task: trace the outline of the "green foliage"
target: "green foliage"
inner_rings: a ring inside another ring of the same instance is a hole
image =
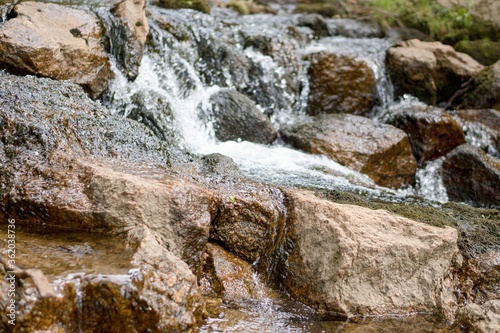
[[[453,43],[458,41],[471,39],[471,29],[476,23],[468,8],[462,7],[458,7],[451,9],[446,8],[440,5],[434,0],[372,0],[371,3],[373,15],[391,26],[398,25],[403,25],[420,30],[437,40],[448,43]]]

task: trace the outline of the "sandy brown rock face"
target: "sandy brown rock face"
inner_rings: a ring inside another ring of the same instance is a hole
[[[134,80],[137,77],[139,68],[144,51],[144,47],[149,31],[149,27],[146,15],[146,0],[125,0],[116,5],[113,9],[112,12],[119,18],[126,33],[126,43],[123,49],[117,50],[115,56],[120,62],[125,70],[127,76],[130,80]]]
[[[445,155],[459,145],[465,143],[465,137],[463,131],[457,122],[446,112],[442,109],[421,105],[423,106],[413,106],[389,111],[385,118],[385,122],[402,130],[409,136],[413,154],[419,163],[422,163]]]
[[[379,185],[396,188],[413,183],[416,170],[416,162],[411,152],[410,143],[406,134],[402,131],[390,125],[379,124],[367,118],[351,115],[324,115],[315,119],[311,122],[284,129],[282,133],[282,138],[293,146],[307,152],[326,155],[341,164],[368,175]]]
[[[461,86],[464,83],[484,68],[483,66],[469,56],[463,53],[457,52],[450,46],[437,42],[424,42],[415,39],[399,43],[396,47],[390,48],[387,52],[387,63],[391,78],[395,86],[395,93],[398,96],[408,93],[415,96],[424,102],[428,104],[434,105],[441,102],[447,102]]]
[[[384,316],[397,314],[402,315],[419,312],[426,313],[442,314],[449,318],[453,315],[455,303],[450,275],[454,260],[458,257],[457,238],[457,231],[451,228],[436,228],[388,213],[381,210],[374,210],[348,205],[336,204],[316,197],[310,193],[290,191],[288,197],[290,220],[289,230],[290,246],[283,285],[292,296],[316,309],[321,314],[355,319],[375,315]]]
[[[92,98],[98,98],[107,88],[111,73],[108,58],[100,42],[103,33],[99,21],[95,15],[88,12],[58,5],[38,2],[22,2],[13,9],[15,16],[0,27],[0,67],[15,73],[26,74],[48,77],[60,80],[69,80],[82,86]]]
[[[458,320],[462,326],[471,332],[485,333],[494,332],[498,332],[500,325],[500,300],[492,300],[480,305],[475,303],[468,304],[461,308],[458,314]]]
[[[348,56],[339,55],[332,53],[323,52],[312,55],[311,64],[309,71],[310,85],[310,90],[308,98],[307,114],[316,115],[322,113],[340,113],[363,114],[369,112],[375,103],[376,95],[376,83],[373,72],[365,62],[354,59]]]
[[[483,206],[500,206],[500,193],[497,188],[500,188],[500,160],[488,155],[480,149],[467,144],[465,144],[456,148],[447,155],[442,167],[442,173],[443,183],[447,191],[450,200],[469,203],[469,204]]]

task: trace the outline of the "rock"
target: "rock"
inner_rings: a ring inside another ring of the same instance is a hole
[[[345,10],[341,7],[334,4],[326,3],[313,3],[309,4],[298,4],[294,10],[294,13],[315,14],[319,14],[325,17],[333,17],[339,15],[345,14]]]
[[[462,100],[459,104],[459,108],[466,109],[486,109],[490,108],[500,110],[500,60],[493,65],[486,68],[473,77],[472,82],[468,88],[468,90],[462,98]]]
[[[500,158],[500,111],[489,109],[484,110],[458,110],[454,117],[465,133],[466,139],[468,143],[481,149],[487,153],[497,158]]]
[[[178,9],[187,8],[196,10],[205,13],[210,14],[210,0],[158,0],[157,5],[161,7],[173,9]]]
[[[485,333],[498,332],[500,325],[500,300],[490,300],[481,305],[474,303],[468,304],[459,310],[458,315],[458,320],[462,325],[466,329],[470,332]]]
[[[323,52],[311,55],[311,65],[308,72],[310,83],[310,91],[308,97],[308,106],[306,112],[311,115],[316,115],[322,113],[350,113],[359,115],[369,113],[376,100],[376,81],[373,72],[366,62],[358,60],[348,56],[339,55],[332,53]]]
[[[356,321],[370,316],[385,317],[413,314],[440,314],[450,319],[456,307],[453,291],[451,272],[454,261],[458,258],[457,231],[451,228],[437,228],[394,215],[382,210],[375,210],[349,205],[338,204],[318,198],[308,192],[287,191],[287,203],[289,218],[288,235],[290,243],[287,248],[289,255],[286,262],[283,285],[291,296],[312,307],[321,315],[340,317]]]
[[[297,26],[304,26],[310,28],[314,32],[316,36],[320,37],[324,37],[329,36],[329,28],[326,22],[321,15],[317,14],[307,14],[298,16],[297,21]]]
[[[218,187],[219,199],[219,209],[213,223],[210,239],[217,242],[233,253],[237,254],[241,258],[255,265],[259,268],[267,269],[272,260],[272,256],[283,236],[284,231],[286,214],[283,199],[283,194],[278,190],[271,187],[244,182],[237,184],[231,182],[225,185],[221,183]]]
[[[422,105],[413,105],[394,110],[389,111],[383,121],[402,130],[409,136],[413,154],[419,163],[423,163],[445,155],[458,146],[465,143],[465,136],[459,124],[447,113],[443,109]]]
[[[395,87],[396,96],[400,96],[407,93],[411,94],[428,104],[435,105],[439,103],[448,101],[461,86],[473,76],[483,69],[483,66],[473,59],[468,55],[456,51],[450,46],[441,44],[440,42],[423,42],[415,39],[398,43],[396,47],[390,48],[387,52],[387,64],[391,79]]]
[[[281,134],[284,141],[295,147],[310,153],[321,154],[325,155],[341,164],[366,174],[378,184],[384,186],[396,188],[414,183],[416,168],[416,162],[411,152],[410,142],[404,132],[392,126],[379,124],[367,118],[351,115],[324,115],[311,122],[284,129]]]
[[[251,264],[226,251],[220,246],[213,244],[208,244],[207,249],[208,256],[204,268],[204,276],[199,283],[205,291],[204,295],[217,296],[229,302],[249,300],[254,300],[259,298],[256,282]]]
[[[328,21],[328,27],[329,35],[334,36],[342,36],[350,38],[381,38],[385,37],[384,31],[377,25],[372,23],[362,21],[353,19],[332,19]]]
[[[74,84],[30,77],[18,77],[5,74],[0,76],[0,98],[3,102],[0,118],[0,135],[5,163],[0,166],[0,181],[1,187],[0,216],[18,217],[20,224],[40,224],[42,220],[45,227],[54,229],[103,230],[113,234],[119,233],[127,235],[131,242],[140,240],[149,229],[163,246],[186,261],[196,274],[201,273],[202,257],[209,234],[210,224],[217,209],[217,202],[212,192],[168,174],[169,152],[157,138],[143,126],[126,118],[109,115],[104,108],[88,99],[80,88]]]
[[[500,42],[495,42],[488,39],[484,39],[482,40],[468,41],[464,40],[459,42],[454,45],[455,50],[459,52],[465,53],[469,55],[483,65],[488,66],[492,65],[496,62],[500,60]]]
[[[456,148],[447,155],[442,167],[442,173],[443,183],[447,191],[450,200],[464,202],[474,205],[483,206],[499,206],[500,200],[500,193],[497,188],[500,188],[500,160],[488,155],[478,148],[465,144]]]
[[[272,142],[276,139],[276,132],[269,120],[264,114],[257,109],[254,102],[247,97],[235,91],[227,89],[223,89],[211,96],[209,100],[209,106],[204,108],[203,105],[198,106],[202,117],[213,122],[215,136],[218,140],[223,141],[237,140],[239,139],[264,144],[268,144]]]
[[[137,77],[144,50],[145,43],[149,32],[149,27],[145,13],[146,4],[146,0],[124,0],[116,5],[112,10],[114,14],[121,22],[120,28],[123,29],[125,40],[121,41],[122,47],[116,49],[113,54],[125,71],[126,75],[129,80],[133,80]]]
[[[70,80],[82,86],[93,99],[98,98],[107,88],[111,73],[108,58],[100,42],[103,32],[96,16],[92,13],[55,4],[36,2],[21,2],[14,9],[15,17],[7,21],[0,29],[0,67],[16,74],[29,74],[61,80]]]
[[[139,250],[135,258],[140,267],[125,275],[75,274],[55,280],[52,285],[58,293],[57,297],[43,298],[26,280],[16,288],[18,292],[16,322],[13,332],[38,332],[42,331],[59,332],[85,331],[128,332],[146,331],[151,332],[195,332],[205,312],[203,300],[197,289],[197,282],[187,265],[156,243],[154,252]],[[3,308],[10,299],[3,297],[6,286],[2,279],[1,284],[0,302]],[[6,317],[2,315],[2,323],[7,326]]]
[[[202,173],[211,176],[225,177],[238,178],[243,178],[243,177],[237,164],[230,157],[217,153],[215,153],[206,155],[201,158],[201,169]]]
[[[225,6],[230,8],[242,15],[267,13],[268,14],[276,14],[277,12],[264,2],[255,1],[251,0],[230,0]]]

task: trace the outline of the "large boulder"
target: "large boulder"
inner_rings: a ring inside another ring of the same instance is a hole
[[[283,284],[290,295],[313,308],[323,315],[360,320],[367,317],[419,314],[441,314],[449,319],[453,314],[457,302],[454,298],[451,272],[459,253],[457,246],[457,230],[450,228],[437,228],[394,215],[383,210],[374,210],[350,205],[338,204],[319,198],[308,192],[287,191],[289,221],[288,230],[289,243],[286,250],[289,255],[284,265],[285,269]]]
[[[322,113],[340,113],[365,114],[370,111],[376,100],[376,81],[372,70],[366,62],[355,59],[349,56],[325,52],[315,54],[311,55],[311,64],[308,72],[310,83],[310,91],[308,97],[307,113],[311,115],[316,115]]]
[[[492,109],[486,109],[484,110],[458,110],[454,117],[459,125],[461,126],[465,134],[467,142],[481,149],[487,153],[497,158],[500,158],[500,111]]]
[[[96,16],[92,13],[59,5],[39,2],[21,2],[13,10],[13,17],[0,27],[0,67],[14,73],[21,74],[30,74],[62,80],[70,80],[82,86],[92,98],[98,98],[107,88],[111,74],[109,60],[100,42],[103,32],[100,23]]]
[[[391,79],[395,86],[395,92],[398,97],[407,93],[413,95],[428,104],[435,105],[442,102],[446,102],[460,89],[462,84],[466,82],[473,76],[483,69],[484,67],[468,55],[463,53],[457,52],[450,46],[437,42],[424,42],[415,39],[407,41],[401,42],[387,51],[387,64]]]
[[[213,121],[214,133],[216,138],[221,141],[237,140],[239,139],[257,143],[268,144],[272,142],[276,139],[276,133],[268,117],[261,112],[256,106],[254,102],[244,95],[233,90],[224,89],[211,96],[206,107],[202,104],[199,108],[200,112],[200,116],[208,121]]]
[[[459,108],[472,109],[485,109],[490,108],[500,110],[500,61],[498,61],[494,64],[486,68],[473,77],[473,79],[466,93],[463,95],[459,104]]]
[[[412,154],[408,136],[401,130],[389,125],[377,123],[367,118],[351,115],[322,115],[311,122],[289,127],[282,131],[283,140],[295,147],[310,153],[322,154],[327,156],[341,164],[366,174],[378,184],[384,186],[396,188],[414,183],[416,168],[416,161]]]
[[[443,183],[451,200],[469,203],[469,204],[483,206],[494,206],[498,207],[500,204],[500,173],[500,160],[488,155],[478,148],[466,144],[458,147],[448,154],[442,166],[442,173]]]
[[[409,136],[413,154],[419,163],[422,163],[445,155],[459,145],[465,143],[465,136],[459,124],[443,109],[418,104],[399,108],[391,108],[384,118],[385,122],[402,130]]]
[[[114,14],[119,20],[121,24],[117,29],[121,29],[122,34],[117,34],[122,36],[125,40],[120,41],[121,47],[114,49],[113,54],[125,71],[127,77],[132,81],[137,77],[144,50],[145,43],[149,32],[149,27],[146,15],[146,0],[124,0],[116,5],[112,10]]]

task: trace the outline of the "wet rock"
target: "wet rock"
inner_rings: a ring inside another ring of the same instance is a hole
[[[15,17],[3,24],[0,30],[0,67],[18,74],[30,74],[62,80],[70,80],[82,86],[92,98],[98,98],[107,88],[111,74],[109,62],[100,42],[103,32],[96,16],[92,13],[55,4],[36,2],[24,2],[17,5],[14,9]]]
[[[366,62],[358,60],[348,56],[324,52],[311,55],[311,65],[308,72],[310,81],[310,90],[308,98],[308,106],[306,112],[311,115],[316,115],[322,113],[349,113],[361,115],[370,111],[376,100],[376,83],[373,72]]]
[[[499,206],[500,200],[500,193],[497,188],[500,188],[500,160],[488,155],[478,148],[466,144],[458,147],[447,155],[442,167],[442,173],[443,183],[447,191],[450,200],[458,201],[480,206]]]
[[[498,328],[500,327],[500,300],[491,300],[480,305],[475,303],[468,304],[459,310],[458,315],[458,320],[464,328],[471,332],[483,333],[498,332]]]
[[[483,69],[483,66],[469,56],[463,53],[457,52],[450,46],[444,45],[438,42],[423,42],[415,39],[398,43],[396,47],[390,48],[387,52],[387,63],[391,78],[395,86],[395,92],[398,97],[407,93],[411,94],[428,104],[435,105],[442,102],[447,102],[461,86],[473,76]]]
[[[321,15],[317,14],[309,14],[305,15],[300,15],[297,19],[297,26],[304,26],[309,28],[313,30],[316,36],[320,37],[324,37],[329,36],[329,28],[326,22]]]
[[[468,143],[481,149],[487,153],[497,158],[500,158],[500,111],[489,109],[484,110],[458,110],[454,117],[465,133],[466,139]]]
[[[423,163],[445,155],[458,146],[465,143],[465,136],[459,124],[443,109],[422,105],[414,105],[390,110],[384,119],[386,123],[394,126],[404,131],[409,137],[413,154],[419,163]]]
[[[472,109],[486,109],[490,108],[500,110],[500,60],[493,65],[486,68],[473,77],[473,79],[467,91],[459,104],[459,108]]]
[[[380,27],[374,24],[353,19],[332,19],[328,21],[328,31],[331,36],[342,36],[350,38],[380,38],[384,37],[384,33]]]
[[[234,10],[242,15],[255,14],[261,14],[265,13],[270,14],[276,14],[276,11],[264,2],[263,1],[243,0],[230,0],[225,6]]]
[[[124,0],[116,5],[112,10],[115,16],[118,17],[121,23],[121,28],[124,29],[125,40],[121,40],[122,47],[116,50],[114,56],[125,70],[126,75],[129,80],[134,80],[137,76],[144,51],[144,47],[149,31],[149,27],[145,13],[146,4],[146,0]]]
[[[13,332],[37,332],[41,331],[60,332],[88,331],[123,332],[135,332],[139,331],[158,332],[194,332],[204,314],[204,303],[197,289],[196,279],[186,264],[156,243],[151,249],[145,250],[143,243],[135,258],[139,268],[131,271],[126,275],[75,274],[56,280],[52,284],[59,296],[51,298],[42,298],[29,282],[25,281],[17,286],[16,301],[17,305],[16,324],[13,328]],[[7,287],[3,279],[0,283],[1,292],[0,301],[2,308],[9,300],[4,292]],[[2,316],[2,321],[4,325],[6,317]]]
[[[201,158],[201,169],[204,174],[215,176],[236,178],[243,177],[237,164],[230,157],[217,153],[215,153],[206,155]]]
[[[257,143],[268,144],[274,141],[276,137],[276,132],[272,126],[269,119],[255,106],[255,103],[245,96],[235,91],[226,89],[228,90],[222,90],[210,97],[209,104],[205,109],[202,104],[199,108],[202,117],[213,122],[215,136],[218,140],[223,141],[236,140],[240,139]]]
[[[204,276],[201,280],[200,284],[205,290],[204,294],[221,297],[226,301],[241,301],[245,300],[258,299],[256,281],[253,275],[255,274],[252,269],[251,264],[226,251],[220,246],[213,244],[207,244],[207,259],[204,268]]]
[[[187,8],[196,10],[205,13],[210,14],[210,2],[207,0],[159,0],[154,3],[161,7],[173,9],[178,9]]]
[[[305,3],[303,4],[298,4],[294,10],[294,13],[315,14],[319,14],[325,17],[333,17],[339,15],[345,14],[345,10],[341,6],[329,3]]]
[[[283,284],[290,295],[310,306],[322,315],[361,320],[367,316],[388,316],[414,314],[440,314],[450,319],[456,307],[451,276],[454,261],[458,258],[457,231],[451,228],[437,228],[394,215],[382,210],[373,210],[355,206],[338,204],[318,198],[307,192],[287,191],[290,241]]]
[[[218,192],[220,196],[219,201],[219,209],[213,223],[210,239],[220,243],[227,249],[236,254],[241,258],[261,268],[267,269],[272,260],[272,256],[283,236],[285,216],[285,209],[283,201],[283,194],[278,190],[271,187],[244,182],[240,182],[239,185],[231,183],[219,185]]]
[[[416,162],[411,152],[410,143],[406,134],[402,131],[390,125],[379,124],[367,118],[351,115],[323,115],[310,122],[287,128],[281,132],[283,140],[295,147],[310,153],[321,154],[325,155],[341,164],[366,174],[378,184],[384,186],[397,188],[414,182],[416,169]]]

